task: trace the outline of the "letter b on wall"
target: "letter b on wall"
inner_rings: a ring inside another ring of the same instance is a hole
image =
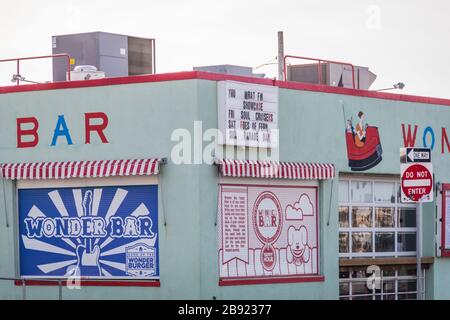
[[[38,144],[39,140],[38,131],[39,125],[38,120],[34,117],[27,117],[23,118],[16,118],[17,138],[17,148],[21,148],[34,147]]]

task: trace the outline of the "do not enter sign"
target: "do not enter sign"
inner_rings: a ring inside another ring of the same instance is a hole
[[[433,172],[431,163],[411,163],[409,164],[401,164],[401,202],[405,203],[418,202],[433,202]]]

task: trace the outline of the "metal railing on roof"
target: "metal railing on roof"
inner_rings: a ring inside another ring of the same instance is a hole
[[[16,58],[4,59],[0,60],[0,63],[9,62],[16,62],[16,74],[13,74],[12,81],[17,83],[16,84],[16,85],[20,85],[20,81],[30,82],[35,83],[34,81],[26,80],[20,73],[20,62],[26,60],[44,59],[49,58],[67,58],[67,80],[69,81],[71,80],[70,63],[71,59],[69,54],[65,53],[59,53],[61,54],[56,54],[41,56],[24,57]]]
[[[321,84],[322,80],[321,63],[338,64],[346,66],[350,66],[352,70],[352,85],[354,90],[355,88],[355,70],[354,65],[350,63],[323,59],[307,57],[290,55],[286,55],[285,54],[283,63],[284,65],[284,80],[287,81],[287,59],[291,58],[296,59],[304,60],[315,61],[317,62],[318,74],[318,84]]]

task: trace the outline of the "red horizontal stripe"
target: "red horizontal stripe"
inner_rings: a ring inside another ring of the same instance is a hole
[[[260,161],[240,160],[222,159],[218,161],[219,166],[219,170],[223,176],[238,177],[263,178],[301,179],[330,179],[334,178],[334,164],[304,163],[279,162],[269,161]]]
[[[319,276],[305,276],[301,277],[295,276],[291,277],[275,278],[277,277],[264,279],[265,278],[253,279],[219,279],[219,286],[226,286],[247,285],[264,284],[283,283],[287,283],[310,282],[321,282],[325,281],[325,277],[321,275]]]
[[[113,160],[91,161],[78,161],[56,162],[27,163],[5,164],[0,164],[0,176],[9,179],[55,179],[76,178],[81,177],[85,178],[96,177],[102,177],[128,175],[151,175],[159,173],[159,158],[153,159],[129,160]],[[143,166],[147,168],[145,171],[141,171]],[[116,171],[113,170],[116,164]]]
[[[450,99],[410,95],[362,90],[321,85],[296,82],[282,81],[267,79],[212,73],[200,71],[186,71],[182,72],[159,74],[122,77],[98,79],[86,81],[69,81],[39,84],[15,85],[0,87],[0,94],[22,92],[76,88],[94,87],[103,86],[144,83],[199,79],[215,81],[230,80],[256,84],[271,85],[286,89],[327,93],[354,96],[379,99],[427,104],[450,106]]]
[[[80,280],[80,286],[108,286],[108,287],[112,286],[121,287],[125,286],[148,287],[160,287],[161,285],[159,280],[130,281],[120,280],[108,280],[104,281],[92,280]],[[26,280],[15,280],[14,282],[16,286],[22,286],[24,281],[26,286],[57,286],[59,285],[57,281],[53,281],[37,280],[28,279]],[[62,280],[61,283],[62,287],[67,285],[66,280]]]

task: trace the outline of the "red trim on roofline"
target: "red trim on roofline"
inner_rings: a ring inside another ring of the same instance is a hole
[[[112,280],[105,281],[91,280],[80,280],[80,286],[99,286],[132,287],[161,287],[160,281],[156,280],[136,281]],[[26,280],[15,280],[15,286],[22,286],[24,281],[26,286],[59,286],[58,282],[54,281],[50,282],[48,281],[28,279]],[[66,286],[66,280],[62,280],[60,285]]]
[[[121,77],[98,79],[90,80],[70,81],[36,84],[30,84],[15,86],[8,86],[0,87],[0,94],[8,93],[23,92],[35,91],[50,90],[65,89],[78,88],[93,87],[114,85],[133,84],[137,83],[156,82],[170,81],[194,79],[196,78],[195,71],[184,72],[161,74]]]
[[[40,84],[31,84],[15,86],[6,86],[0,87],[0,94],[48,90],[79,88],[131,84],[153,82],[160,82],[197,79],[217,81],[226,80],[231,80],[257,84],[272,85],[285,89],[308,91],[356,96],[369,98],[429,104],[450,106],[450,99],[390,93],[362,90],[335,87],[322,85],[257,78],[213,73],[201,71],[185,71],[187,72],[166,73],[160,74],[110,78],[90,80],[57,82]]]

